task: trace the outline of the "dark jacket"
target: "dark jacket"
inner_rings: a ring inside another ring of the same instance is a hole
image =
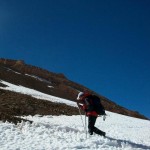
[[[97,112],[93,110],[92,99],[93,98],[89,95],[86,95],[86,96],[81,99],[83,100],[80,100],[77,102],[79,107],[83,110],[85,111],[87,116],[93,116],[97,117],[99,115],[96,113]]]

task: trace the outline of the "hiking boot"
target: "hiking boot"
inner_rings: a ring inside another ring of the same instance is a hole
[[[105,137],[107,135],[105,134],[107,133],[103,132],[102,131],[101,136]]]
[[[101,136],[105,137],[106,135],[106,133],[101,131],[99,134]]]

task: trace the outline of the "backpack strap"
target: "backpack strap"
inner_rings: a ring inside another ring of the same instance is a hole
[[[87,107],[87,111],[93,111],[94,108],[92,102],[92,98],[91,100],[90,96],[89,96],[84,99],[86,107]]]

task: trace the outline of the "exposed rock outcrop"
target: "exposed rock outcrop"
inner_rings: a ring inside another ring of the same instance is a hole
[[[40,91],[44,93],[67,99],[74,101],[76,100],[76,97],[79,91],[83,91],[87,90],[91,92],[92,93],[97,94],[101,99],[103,104],[108,111],[115,112],[121,114],[138,118],[147,119],[146,117],[138,113],[139,112],[129,110],[120,106],[103,96],[98,94],[83,86],[67,79],[64,74],[58,73],[60,74],[50,72],[46,70],[40,68],[25,64],[26,63],[22,60],[21,60],[0,59],[0,79],[17,85],[21,85],[26,87]],[[33,108],[31,103],[30,107],[26,106],[30,112],[30,114],[35,114],[35,108]],[[11,102],[15,101],[15,97],[10,96],[6,98],[12,100]],[[20,115],[23,115],[22,110],[15,108],[12,104],[13,109],[20,111]],[[0,84],[0,86],[5,86],[1,84]],[[0,95],[0,99],[1,101],[1,97]],[[42,107],[42,104],[38,104],[41,105]]]

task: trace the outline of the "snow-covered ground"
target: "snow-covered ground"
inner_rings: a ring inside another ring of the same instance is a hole
[[[29,116],[23,117],[33,121],[35,122],[32,124],[27,123],[29,122],[23,123],[23,122],[17,125],[12,124],[8,123],[0,123],[0,149],[3,150],[75,150],[79,149],[90,150],[146,150],[150,150],[150,122],[143,120],[125,116],[113,113],[107,112],[108,116],[104,122],[101,117],[97,119],[96,126],[107,133],[107,137],[105,138],[97,135],[87,136],[87,139],[85,133],[81,119],[81,116],[44,116],[42,117],[37,115],[35,116]],[[85,120],[85,116],[82,116],[82,119]]]
[[[0,84],[1,83],[5,85],[7,85],[7,87],[0,87],[0,89],[8,90],[11,91],[24,94],[29,95],[33,97],[38,99],[42,99],[47,100],[53,102],[62,103],[72,106],[77,107],[76,103],[69,100],[68,100],[61,98],[60,98],[46,94],[33,89],[28,88],[23,86],[18,86],[2,80],[0,80]]]
[[[107,112],[107,117],[105,121],[100,117],[97,119],[96,126],[107,133],[105,138],[97,135],[87,136],[87,138],[84,130],[83,123],[85,124],[85,117],[80,115],[74,116],[40,116],[38,115],[34,116],[30,116],[22,117],[33,121],[33,124],[23,122],[19,124],[15,125],[10,123],[6,123],[0,122],[0,150],[75,150],[79,149],[90,150],[150,150],[150,121],[143,120],[125,116],[109,112]],[[2,83],[9,87],[4,88],[0,87],[0,88],[30,95],[34,97],[40,97],[47,100],[65,103],[72,106],[76,106],[75,103],[71,102],[67,100],[51,96],[37,91],[20,86],[17,86],[4,81],[0,81]]]

